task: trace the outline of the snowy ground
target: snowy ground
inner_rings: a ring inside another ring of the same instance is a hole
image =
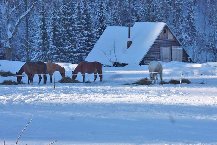
[[[34,144],[47,145],[57,140],[54,144],[64,145],[79,144],[154,144],[217,144],[217,63],[193,64],[172,62],[163,64],[164,70],[163,76],[164,80],[179,79],[183,73],[183,78],[187,78],[193,82],[191,84],[171,85],[156,85],[147,86],[125,85],[149,76],[147,66],[129,66],[122,68],[116,68],[108,67],[103,69],[104,79],[102,83],[98,81],[89,83],[65,84],[56,83],[56,89],[53,89],[53,84],[48,83],[47,85],[37,84],[38,79],[36,76],[33,85],[4,86],[0,85],[0,145],[5,141],[7,145],[15,144],[20,133],[31,118],[32,121],[24,132],[19,140],[18,144],[25,144],[32,145]],[[16,62],[0,61],[0,70],[15,72],[22,66],[23,62]],[[71,72],[76,65],[60,63],[66,68],[67,76],[71,76]],[[0,83],[4,80],[16,80],[16,77],[0,77]],[[87,80],[93,81],[93,75],[87,75]],[[56,80],[60,79],[59,72],[55,73]],[[81,75],[77,77],[81,81]],[[22,80],[26,83],[26,77]]]

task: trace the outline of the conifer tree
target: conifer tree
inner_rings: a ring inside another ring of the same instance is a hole
[[[195,22],[195,0],[188,0],[190,1],[186,1],[186,10],[187,14],[185,18],[186,25],[185,26],[184,33],[186,34],[184,40],[185,38],[184,45],[187,47],[191,46],[193,51],[192,54],[193,52],[193,58],[191,59],[195,60],[197,59],[197,55],[196,50],[197,52],[196,48],[197,50],[196,43],[196,38],[197,34]]]
[[[84,26],[83,28],[82,13],[82,1],[78,1],[78,3],[76,5],[76,11],[75,26],[76,26],[75,31],[76,39],[76,43],[73,56],[74,58],[74,63],[77,63],[83,60],[83,56],[82,54],[84,47],[85,40],[83,39],[84,33],[83,35]]]
[[[45,61],[49,60],[48,59],[48,55],[47,55],[49,48],[49,44],[48,35],[47,31],[46,18],[45,3],[43,2],[41,3],[40,18],[40,25],[39,23],[40,31],[40,39],[39,46],[40,50],[38,56],[38,60]]]
[[[54,3],[52,11],[52,15],[51,30],[52,35],[51,36],[52,43],[51,46],[51,52],[50,56],[51,54],[50,60],[55,61],[59,61],[61,56],[59,55],[62,50],[61,49],[61,48],[63,45],[61,42],[60,23],[59,25],[60,20],[58,14],[59,10],[57,8],[57,3]]]
[[[91,50],[93,48],[94,38],[92,26],[92,22],[89,11],[88,4],[85,0],[84,3],[84,7],[82,17],[84,30],[83,31],[84,46],[82,52],[83,50],[84,56],[82,57],[85,57]]]
[[[98,26],[97,24],[97,30],[96,35],[98,39],[102,34],[103,32],[106,28],[106,21],[104,7],[103,2],[104,1],[100,0],[99,6],[97,14],[97,22]]]

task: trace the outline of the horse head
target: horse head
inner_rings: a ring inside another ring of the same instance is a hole
[[[60,67],[60,71],[59,71],[63,79],[64,77],[65,79],[65,68],[64,67]]]
[[[76,79],[77,75],[78,74],[74,72],[76,71],[72,71],[72,80],[74,81]]]
[[[20,84],[22,79],[22,74],[19,74],[17,71],[16,73],[17,79],[17,83]]]
[[[155,79],[154,74],[155,73],[150,73],[150,79],[153,80]]]

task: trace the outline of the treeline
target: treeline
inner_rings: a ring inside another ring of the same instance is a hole
[[[0,58],[7,57],[7,59],[27,61],[25,60],[41,60],[46,61],[50,60],[55,61],[68,62],[77,63],[85,58],[91,50],[98,39],[108,25],[114,25],[125,26],[132,25],[137,21],[147,21],[156,22],[162,21],[167,23],[184,47],[191,55],[193,60],[198,62],[209,61],[217,61],[217,1],[213,0],[190,0],[186,1],[182,0],[133,0],[129,1],[117,0],[56,0],[52,1],[48,0],[21,0],[17,1],[3,0],[0,3],[0,38],[1,42],[0,49]]]

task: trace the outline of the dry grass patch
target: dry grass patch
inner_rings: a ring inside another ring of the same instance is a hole
[[[192,82],[190,80],[186,79],[182,78],[184,79],[181,79],[181,83],[180,80],[176,80],[172,79],[167,83],[171,84],[181,84],[179,83],[184,84],[182,83],[190,84]]]
[[[18,83],[14,81],[8,80],[6,80],[1,83],[0,84],[3,85],[18,85]]]
[[[152,81],[150,79],[146,78],[142,79],[141,79],[134,83],[132,84],[143,85],[151,85],[152,83]]]
[[[69,77],[65,77],[63,78],[57,82],[64,83],[79,83],[81,82],[77,80],[73,80]]]
[[[0,76],[5,77],[11,76],[15,76],[16,75],[9,71],[6,72],[1,70],[0,72]]]

